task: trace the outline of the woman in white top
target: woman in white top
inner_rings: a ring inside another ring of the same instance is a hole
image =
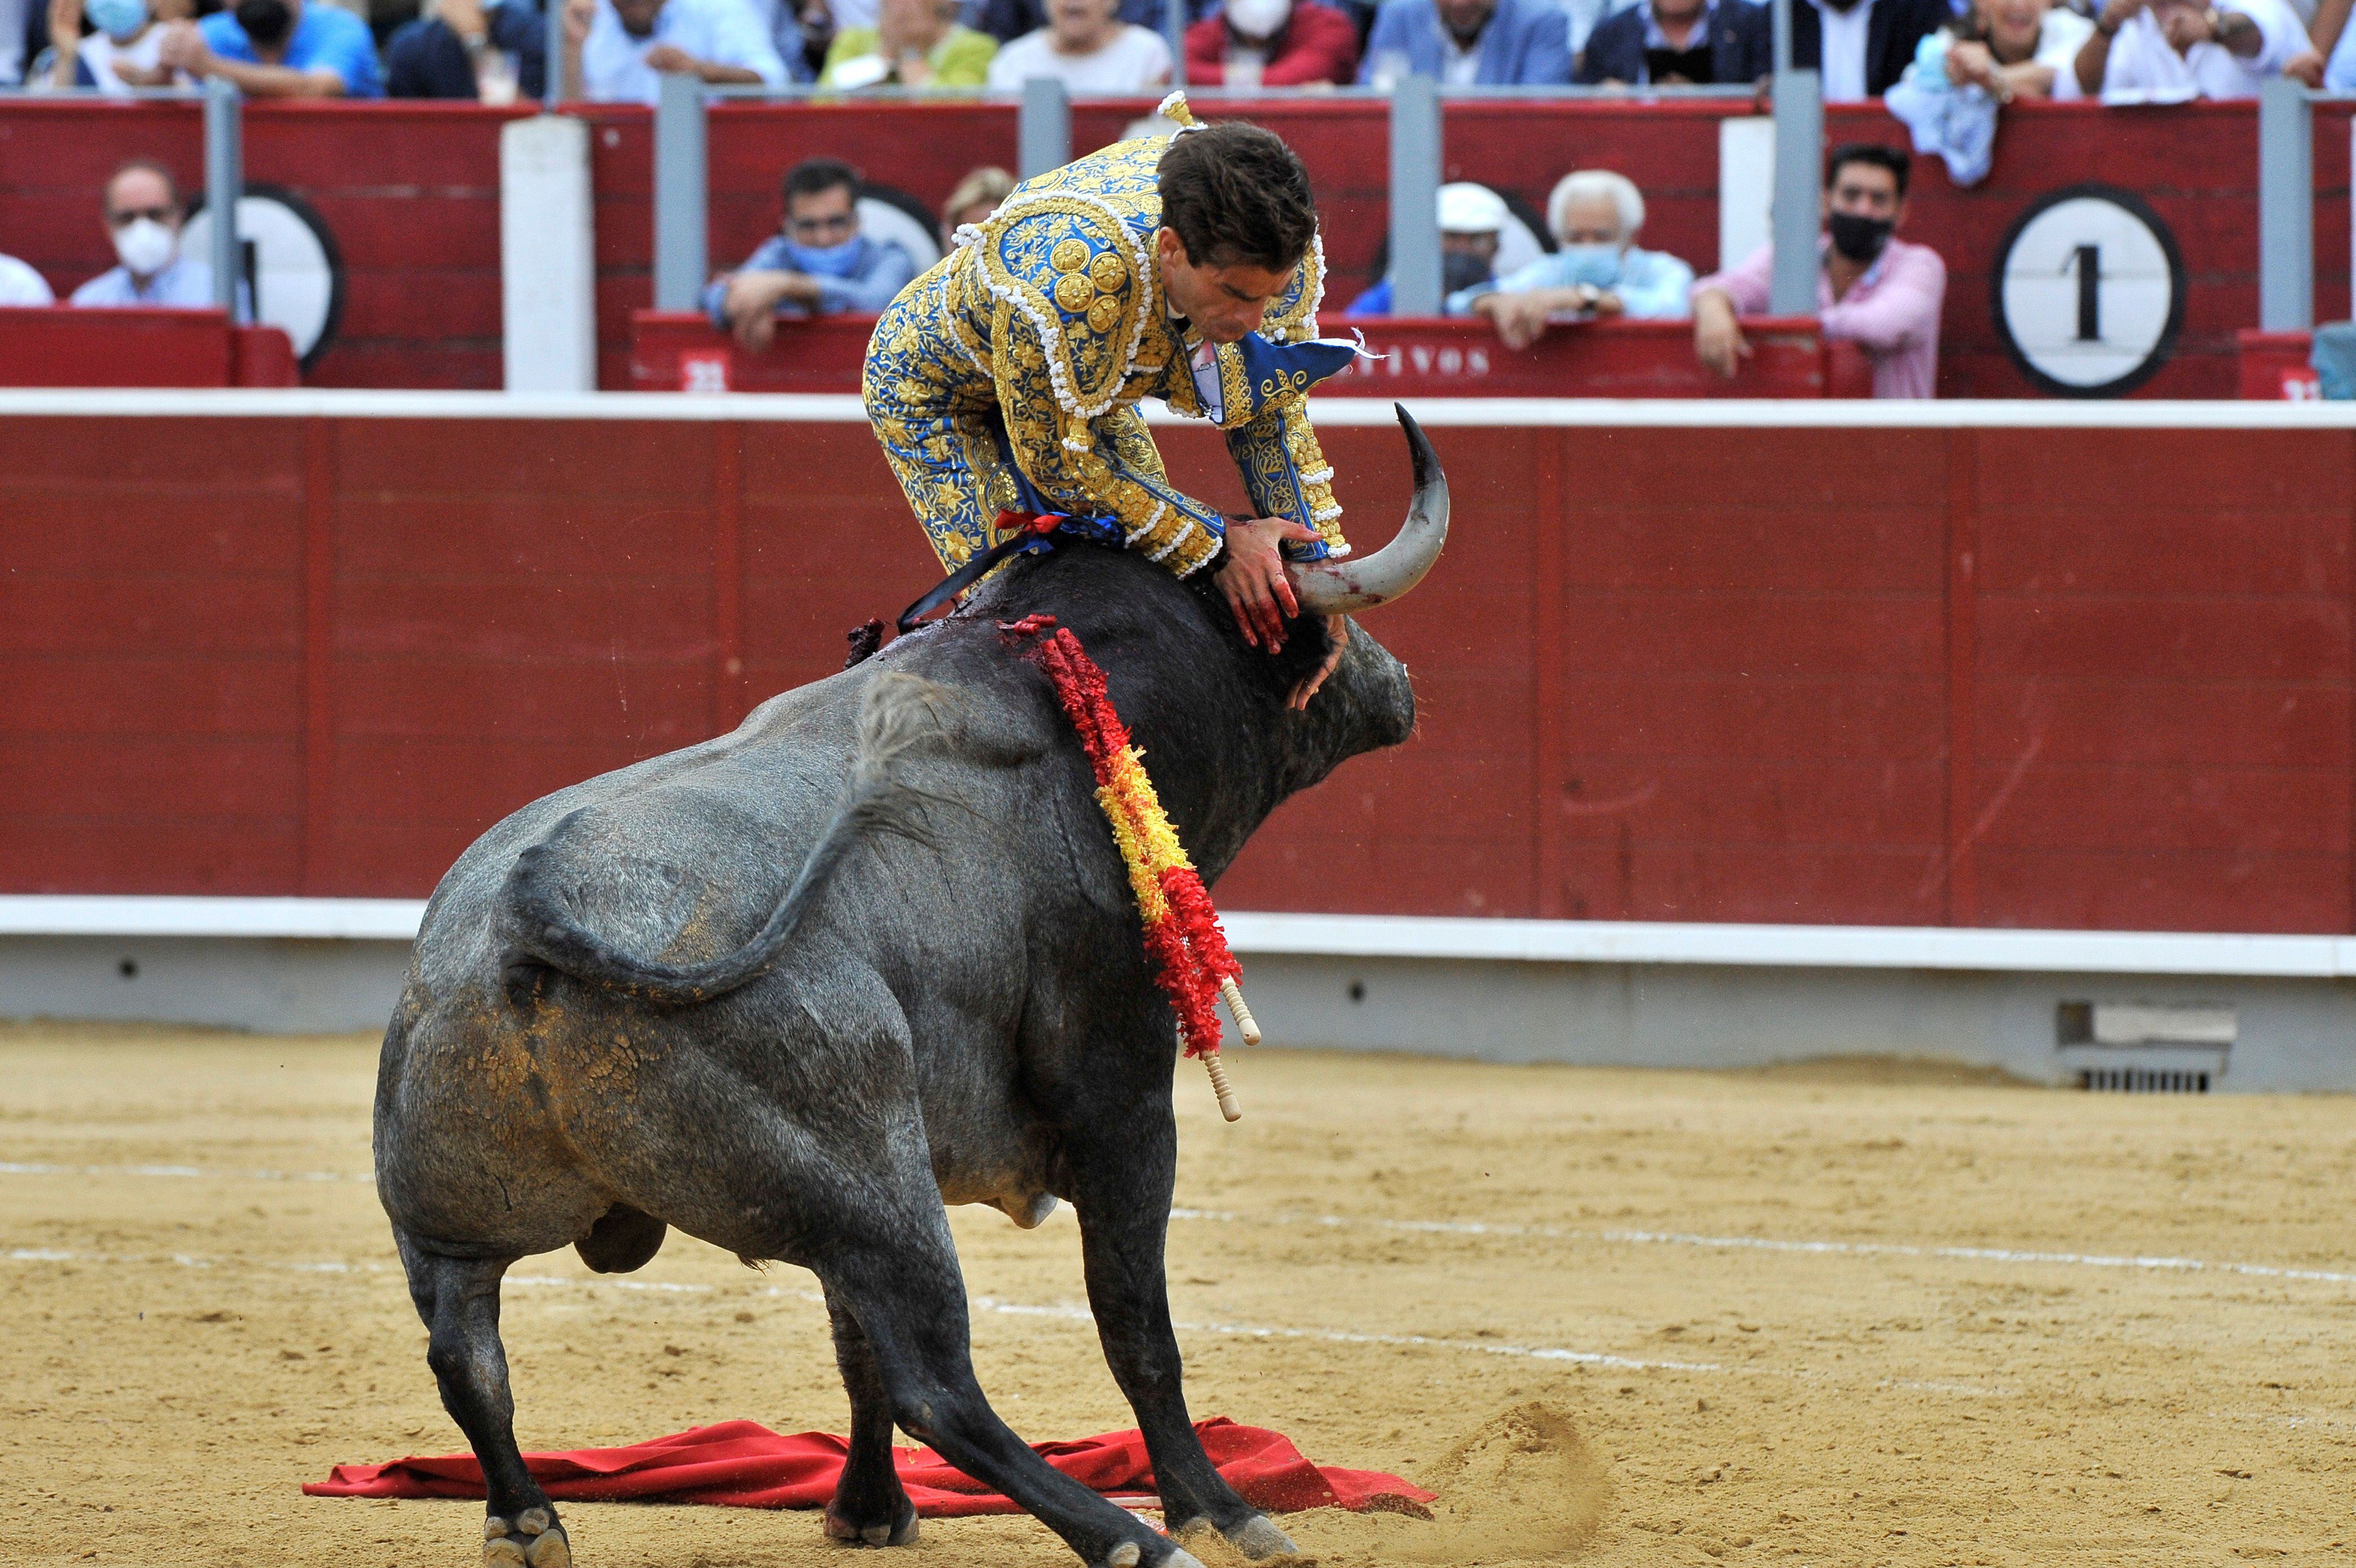
[[[991,63],[987,82],[992,90],[1019,91],[1025,81],[1038,76],[1060,79],[1072,95],[1121,95],[1157,91],[1170,81],[1173,62],[1167,45],[1158,33],[1117,20],[1118,0],[1048,0],[1048,25],[1002,46]]]
[[[107,95],[124,96],[135,88],[166,87],[185,79],[158,61],[166,22],[194,16],[194,0],[51,0],[48,10],[50,48],[46,70],[37,66],[29,80],[34,86],[56,90],[94,87]],[[94,30],[87,38],[80,35],[85,14]]]
[[[2083,95],[2072,63],[2093,28],[2092,22],[2052,0],[1975,0],[1972,12],[1942,32],[1951,40],[1945,53],[1946,74],[1952,83],[1980,85],[2000,102],[2022,99],[2075,100]]]

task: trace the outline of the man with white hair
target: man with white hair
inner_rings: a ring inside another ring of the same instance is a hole
[[[1560,248],[1493,284],[1480,284],[1450,295],[1448,314],[1486,316],[1508,348],[1525,349],[1539,339],[1552,320],[1612,318],[1651,319],[1684,317],[1695,275],[1690,266],[1670,253],[1642,250],[1633,243],[1646,215],[1641,192],[1628,177],[1608,170],[1580,170],[1563,177],[1549,194],[1547,220]]]
[[[1442,186],[1438,194],[1437,220],[1440,231],[1443,298],[1492,282],[1495,260],[1509,211],[1503,199],[1485,186],[1472,182],[1454,182]],[[1347,317],[1387,317],[1393,314],[1394,278],[1388,272],[1379,282],[1357,296],[1344,314]]]

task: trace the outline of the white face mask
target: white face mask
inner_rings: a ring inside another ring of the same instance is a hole
[[[1258,39],[1269,38],[1281,30],[1288,20],[1291,7],[1291,0],[1226,0],[1225,12],[1227,19],[1236,31],[1245,37]]]
[[[135,276],[152,276],[169,264],[177,252],[177,237],[175,231],[153,219],[142,217],[114,231],[113,242],[121,263]]]

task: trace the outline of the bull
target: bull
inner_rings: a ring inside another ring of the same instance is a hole
[[[674,1227],[754,1262],[786,1261],[818,1275],[851,1412],[848,1458],[823,1528],[850,1543],[905,1544],[917,1525],[891,1459],[895,1425],[1038,1517],[1089,1564],[1200,1567],[1176,1541],[1212,1530],[1255,1560],[1292,1552],[1289,1538],[1216,1475],[1190,1423],[1166,1294],[1163,1249],[1175,1175],[1173,1015],[1147,969],[1138,917],[1078,744],[1042,673],[1011,649],[996,623],[1043,611],[1073,629],[1101,665],[1195,864],[1214,880],[1274,807],[1352,757],[1408,737],[1415,703],[1405,667],[1362,631],[1305,712],[1286,697],[1331,651],[1322,617],[1371,607],[1410,589],[1437,558],[1447,532],[1446,483],[1427,440],[1401,410],[1415,471],[1415,498],[1398,538],[1371,556],[1293,568],[1302,614],[1280,656],[1248,650],[1216,598],[1130,553],[1081,545],[1017,561],[948,617],[836,675],[766,701],[732,734],[562,789],[503,820],[464,853],[433,894],[382,1051],[372,1122],[377,1177],[444,1403],[471,1444],[487,1483],[485,1568],[568,1568],[569,1537],[519,1455],[498,1318],[501,1276],[519,1259],[572,1245],[594,1271],[638,1269]],[[964,1287],[944,1205],[984,1203],[1034,1227],[1062,1200],[1075,1206],[1101,1349],[1144,1434],[1171,1537],[1051,1468],[994,1413],[971,1371]]]

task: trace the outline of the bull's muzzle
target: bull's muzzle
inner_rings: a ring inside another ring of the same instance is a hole
[[[1433,449],[1416,421],[1400,404],[1394,407],[1410,449],[1415,489],[1404,525],[1390,543],[1371,554],[1295,564],[1289,568],[1300,607],[1303,612],[1328,615],[1360,612],[1397,599],[1414,588],[1438,560],[1446,542],[1450,509],[1446,478]]]

